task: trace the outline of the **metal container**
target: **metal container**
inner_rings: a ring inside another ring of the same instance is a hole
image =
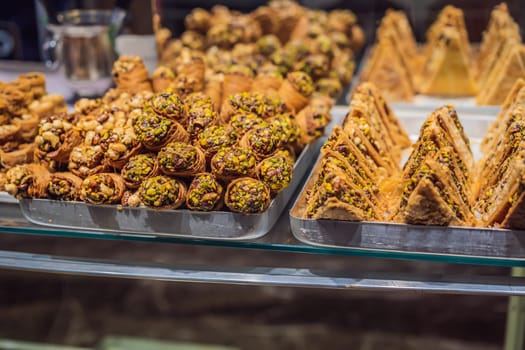
[[[377,222],[356,222],[333,220],[321,220],[305,219],[303,214],[305,209],[306,193],[315,180],[311,173],[290,212],[290,224],[293,235],[301,242],[312,245],[348,250],[366,250],[442,255],[457,255],[474,256],[488,258],[506,258],[525,259],[525,231],[489,228],[465,227],[452,227],[432,226]],[[479,159],[481,155],[479,148],[480,141],[495,117],[464,111],[458,114],[466,132],[470,138],[475,159]],[[402,109],[394,106],[396,114],[411,136],[415,141],[421,125],[427,116],[424,112],[425,107],[406,109]]]
[[[259,214],[242,214],[224,211],[200,212],[181,209],[177,210],[159,210],[142,207],[136,208],[125,208],[115,205],[92,205],[82,202],[65,202],[43,199],[20,199],[20,207],[24,216],[31,222],[36,224],[60,228],[86,230],[107,231],[154,236],[165,236],[233,240],[245,240],[259,238],[269,232],[280,216],[315,159],[321,143],[320,140],[305,147],[298,158],[294,166],[292,181],[289,186],[275,197],[266,211]]]
[[[97,96],[103,94],[110,86],[112,82],[111,70],[116,57],[114,46],[115,33],[119,30],[125,15],[123,10],[116,8],[112,10],[71,10],[58,14],[58,24],[48,24],[46,28],[54,35],[44,45],[44,54],[48,66],[53,68],[61,65],[65,76],[71,89],[79,96]]]

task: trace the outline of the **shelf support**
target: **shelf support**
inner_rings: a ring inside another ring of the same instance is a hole
[[[525,296],[511,296],[509,299],[507,317],[505,340],[504,350],[522,350],[524,344],[525,322]],[[521,278],[525,277],[525,268],[516,267],[512,269],[512,276]]]

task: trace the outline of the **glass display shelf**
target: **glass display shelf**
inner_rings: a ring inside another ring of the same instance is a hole
[[[288,207],[283,213],[275,225],[269,233],[259,239],[243,241],[206,239],[183,237],[162,236],[106,231],[77,230],[48,227],[32,224],[24,218],[16,205],[3,206],[0,216],[0,232],[20,234],[41,235],[74,238],[87,238],[109,240],[120,240],[138,242],[151,242],[167,244],[179,244],[200,245],[247,249],[268,250],[282,252],[317,254],[326,255],[343,255],[390,259],[398,259],[450,263],[499,266],[506,267],[525,267],[525,259],[445,254],[419,253],[415,252],[354,248],[339,248],[308,245],[295,239],[290,229]]]

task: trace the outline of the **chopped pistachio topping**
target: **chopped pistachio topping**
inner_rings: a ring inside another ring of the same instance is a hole
[[[220,200],[223,191],[222,187],[213,174],[207,173],[203,173],[194,177],[194,178],[188,189],[187,198],[188,206],[195,210],[208,211],[213,210]]]
[[[165,170],[169,172],[173,172],[182,171],[190,168],[194,165],[197,160],[197,151],[195,146],[181,142],[171,142],[161,149],[158,154],[158,159],[160,167]]]
[[[142,201],[146,206],[153,207],[162,207],[172,205],[177,201],[179,194],[179,184],[177,180],[164,176],[156,176],[144,180],[140,186],[139,191],[139,195]]]
[[[292,178],[293,165],[289,161],[287,158],[280,156],[275,156],[264,159],[259,165],[258,172],[258,178],[268,186],[272,192],[276,193],[279,192],[288,186]]]
[[[128,162],[124,166],[121,171],[121,175],[125,181],[134,184],[138,184],[140,183],[151,174],[154,169],[155,165],[155,156],[152,154],[140,154],[130,158]]]
[[[198,135],[197,142],[200,147],[208,153],[214,154],[221,148],[233,146],[237,141],[237,131],[231,127],[225,126],[214,125],[206,128],[203,132]]]
[[[306,97],[311,96],[314,90],[314,86],[311,77],[307,74],[303,72],[297,71],[288,74],[287,77],[288,80],[300,94]]]
[[[227,197],[227,204],[230,209],[237,212],[246,213],[257,213],[262,212],[267,209],[270,201],[269,191],[264,183],[258,180],[250,178],[244,178],[236,182],[229,190]]]

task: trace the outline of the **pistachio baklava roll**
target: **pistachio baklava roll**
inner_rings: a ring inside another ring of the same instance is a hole
[[[23,143],[19,144],[18,142],[8,142],[1,146],[0,147],[0,163],[3,167],[8,169],[20,164],[30,163],[34,158],[34,151],[35,147],[34,143]]]
[[[264,119],[269,118],[287,111],[287,107],[284,101],[276,94],[266,94],[258,92],[244,92],[230,96],[230,104],[235,111],[244,111],[253,113]]]
[[[48,198],[56,200],[69,201],[74,201],[79,200],[80,196],[82,182],[83,180],[79,177],[69,172],[57,172],[51,174],[49,182],[47,186],[46,192]]]
[[[290,185],[292,177],[293,169],[293,165],[288,157],[282,154],[275,155],[262,160],[256,167],[256,175],[258,179],[267,185],[273,195],[274,194],[278,193]]]
[[[202,51],[206,49],[205,35],[202,34],[198,32],[191,30],[186,30],[181,34],[180,39],[184,47],[194,50]]]
[[[331,74],[332,77],[339,79],[342,85],[346,85],[350,83],[352,77],[355,70],[355,61],[352,52],[348,51],[349,52],[343,52],[332,59],[331,67],[333,68]]]
[[[227,181],[240,177],[249,176],[253,176],[257,162],[256,158],[250,149],[245,148],[243,147],[236,146],[229,148],[222,148],[211,158],[210,166],[213,174],[218,178],[222,180]]]
[[[261,181],[250,177],[242,177],[232,181],[227,187],[224,200],[227,207],[232,211],[245,214],[251,214],[264,212],[269,206],[271,202],[270,190],[269,190],[268,186]]]
[[[216,123],[218,118],[217,114],[215,111],[210,97],[201,92],[197,92],[189,95],[185,98],[185,108],[187,115],[187,122],[186,129],[190,135],[193,140],[204,130],[209,126]]]
[[[18,199],[25,198],[43,198],[45,195],[45,190],[50,178],[50,173],[45,167],[37,164],[25,164],[21,165],[18,165],[8,170],[6,174],[6,181],[5,188],[8,193]]]
[[[121,175],[127,187],[127,188],[134,189],[138,188],[143,181],[148,178],[155,176],[159,174],[159,168],[156,154],[148,153],[146,154],[139,154],[132,157],[129,160],[121,169]]]
[[[197,137],[195,141],[196,146],[200,148],[203,151],[206,158],[209,161],[221,148],[230,147],[236,144],[238,140],[238,134],[236,130],[230,126],[226,125],[213,125],[208,127],[201,133]]]
[[[168,119],[176,121],[186,126],[187,118],[185,111],[185,108],[183,99],[172,91],[168,90],[156,94],[149,100],[148,104],[154,112],[160,116],[164,117]]]
[[[184,203],[186,196],[186,189],[185,185],[182,181],[166,176],[154,176],[143,181],[138,190],[138,192],[141,202],[148,207],[160,209],[175,209],[179,207]]]
[[[239,137],[243,136],[244,134],[258,126],[266,125],[264,120],[255,114],[249,112],[239,111],[232,115],[228,124],[235,129]]]
[[[276,134],[275,130],[266,125],[255,128],[246,133],[239,141],[239,145],[247,149],[259,160],[261,160],[272,155],[282,146],[281,135]]]
[[[171,142],[160,150],[157,157],[159,166],[161,172],[167,175],[180,176],[185,177],[192,176],[198,173],[205,171],[206,167],[206,159],[204,153],[199,148],[187,143],[177,142]]]
[[[199,211],[209,211],[221,209],[223,202],[223,187],[213,174],[209,173],[200,173],[195,175],[188,189],[186,197],[186,205],[189,209]]]
[[[277,32],[278,28],[278,17],[274,9],[267,6],[260,6],[253,11],[250,15],[252,19],[258,23],[260,27],[263,34],[272,34]],[[279,42],[280,44],[279,38],[275,37]]]
[[[189,135],[183,126],[178,122],[165,118],[153,113],[144,112],[138,116],[133,125],[137,138],[148,150],[155,151],[160,149],[170,142],[175,141],[184,142],[188,143],[190,139]]]
[[[90,145],[82,144],[73,148],[70,154],[68,168],[72,173],[82,178],[86,178],[88,176],[106,171],[108,167],[103,163],[104,155],[104,151],[101,145]]]
[[[113,173],[99,173],[88,176],[84,179],[81,185],[80,199],[90,204],[115,204],[120,202],[125,190],[125,185],[123,180],[120,175]]]
[[[291,144],[295,142],[300,138],[301,134],[301,130],[299,126],[293,117],[289,114],[285,113],[276,116],[272,118],[267,120],[269,128],[274,130],[276,135],[280,138],[282,144]]]
[[[284,101],[290,110],[297,112],[299,111],[307,105],[310,97],[314,90],[314,86],[311,77],[303,72],[298,71],[289,73],[278,91],[279,95]]]
[[[151,78],[153,90],[156,93],[161,92],[173,87],[175,79],[175,75],[171,68],[165,66],[159,65],[153,72]]]

